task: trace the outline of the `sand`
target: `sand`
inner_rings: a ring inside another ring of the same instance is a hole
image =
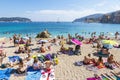
[[[85,55],[86,56],[87,54],[91,54],[95,52],[96,51],[95,48],[90,47],[93,45],[89,44],[83,44],[81,48],[82,55],[76,56],[78,55],[74,55],[70,56],[65,54],[58,55],[59,60],[59,64],[56,66],[55,67],[55,74],[56,80],[86,80],[86,78],[95,76],[93,75],[95,72],[87,70],[86,71],[86,67],[84,66],[76,66],[75,67],[74,62],[78,61],[82,61]],[[13,43],[10,43],[8,40],[4,46],[6,48],[4,48],[7,54],[7,55],[8,56],[4,59],[3,63],[5,63],[9,60],[8,59],[7,57],[10,56],[16,55],[22,57],[26,56],[26,54],[16,54],[13,52],[19,48],[17,47],[12,47],[13,45]],[[110,49],[110,53],[112,53],[117,61],[120,61],[120,49],[114,48],[112,49]],[[118,68],[117,68],[113,70],[108,69],[106,68],[102,68],[104,69],[99,69],[97,72],[98,75],[102,73],[109,73],[111,71],[118,71],[116,72],[120,71]],[[25,80],[25,75],[18,76],[12,75],[10,78],[10,80]],[[52,51],[45,52],[48,53],[57,53],[57,52],[60,48],[60,46],[52,46]],[[29,47],[33,49],[38,47],[39,45],[40,47],[40,44],[36,44],[36,40],[32,40],[32,44],[33,44],[35,45]],[[34,51],[34,52],[30,54],[34,55],[32,54],[37,54],[37,52]],[[98,57],[92,55],[93,57],[97,59]],[[76,46],[74,45],[70,45],[74,48]],[[51,43],[48,43],[44,45],[48,45]],[[66,46],[70,46],[68,45],[66,44]],[[46,53],[42,53],[40,54],[44,54]]]

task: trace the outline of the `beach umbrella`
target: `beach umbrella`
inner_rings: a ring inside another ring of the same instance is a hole
[[[104,47],[108,49],[112,49],[113,47],[113,45],[109,44],[103,44]]]
[[[39,40],[39,43],[45,42],[46,43],[49,41],[47,40]]]
[[[22,37],[24,38],[22,39],[29,40],[29,37]]]
[[[113,40],[112,40],[102,40],[102,43],[105,44],[109,44],[115,46],[119,44],[115,41]]]

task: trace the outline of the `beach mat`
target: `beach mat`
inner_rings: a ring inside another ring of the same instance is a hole
[[[4,70],[0,70],[0,80],[9,80],[11,73],[13,69],[9,68],[8,68]]]
[[[26,80],[39,80],[41,75],[41,73],[40,69],[38,70],[34,70],[31,66],[29,69],[28,67],[27,73]]]
[[[101,80],[99,76],[99,78],[92,77],[94,78],[87,78],[87,80]]]
[[[55,80],[55,76],[54,69],[52,69],[49,71],[41,70],[41,75],[40,80]]]

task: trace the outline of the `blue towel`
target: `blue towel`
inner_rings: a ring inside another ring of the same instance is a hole
[[[120,77],[116,76],[117,80],[120,80]]]
[[[12,56],[7,58],[9,58],[9,61],[16,62],[14,61],[19,61],[20,59],[20,57],[18,56]]]
[[[4,70],[0,70],[0,80],[6,79],[4,80],[9,80],[11,73],[11,71],[14,69],[8,68]]]
[[[41,76],[41,72],[39,68],[39,70],[34,70],[31,66],[29,69],[28,67],[27,73],[26,80],[39,80]]]

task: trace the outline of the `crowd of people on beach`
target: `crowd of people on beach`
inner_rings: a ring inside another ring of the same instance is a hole
[[[10,43],[12,44],[13,42],[14,46],[14,47],[18,47],[18,50],[15,51],[15,54],[24,54],[28,55],[24,58],[19,57],[19,59],[11,60],[5,65],[3,62],[4,58],[8,55],[2,50],[5,48],[0,48],[0,61],[1,69],[4,66],[9,67],[13,67],[17,65],[18,67],[15,71],[19,74],[24,73],[25,73],[28,67],[33,67],[34,70],[39,69],[43,69],[47,70],[47,71],[51,69],[51,67],[57,65],[58,63],[58,55],[62,54],[75,55],[82,55],[81,46],[81,44],[75,45],[74,47],[70,47],[70,45],[71,45],[75,44],[70,41],[73,39],[79,40],[83,44],[87,44],[85,45],[91,44],[93,48],[97,48],[97,52],[94,54],[98,55],[98,59],[92,58],[91,55],[93,54],[87,54],[89,55],[85,56],[84,57],[83,61],[82,61],[84,65],[89,65],[94,64],[92,65],[98,67],[96,68],[101,68],[106,67],[112,69],[114,69],[114,65],[119,68],[120,68],[120,62],[119,62],[114,59],[114,55],[109,52],[109,48],[107,48],[100,42],[103,40],[110,40],[112,39],[106,36],[102,35],[101,35],[97,37],[95,32],[94,31],[91,35],[91,38],[86,38],[82,36],[77,33],[76,33],[74,37],[69,34],[68,33],[68,38],[64,38],[64,36],[62,36],[58,35],[57,38],[50,39],[48,40],[44,40],[40,39],[35,43],[40,45],[37,50],[36,53],[38,53],[38,55],[34,55],[33,50],[33,49],[29,47],[32,45],[32,38],[27,35],[26,37],[22,37],[19,35],[14,34],[13,38],[10,38]],[[46,51],[50,51],[52,50],[52,46],[58,46],[56,45],[60,46],[60,48],[58,52],[57,50],[55,54],[49,54],[48,53],[49,57],[43,54],[48,52]],[[118,38],[119,33],[117,31],[115,34],[115,39],[119,39]],[[50,43],[46,48],[45,46],[47,42]],[[105,61],[103,57],[104,56],[106,56],[107,57]],[[117,48],[119,48],[120,47],[118,43]],[[69,47],[64,46],[67,45],[65,44],[69,45]],[[116,45],[113,46],[116,47]],[[17,64],[16,63],[17,60]]]

